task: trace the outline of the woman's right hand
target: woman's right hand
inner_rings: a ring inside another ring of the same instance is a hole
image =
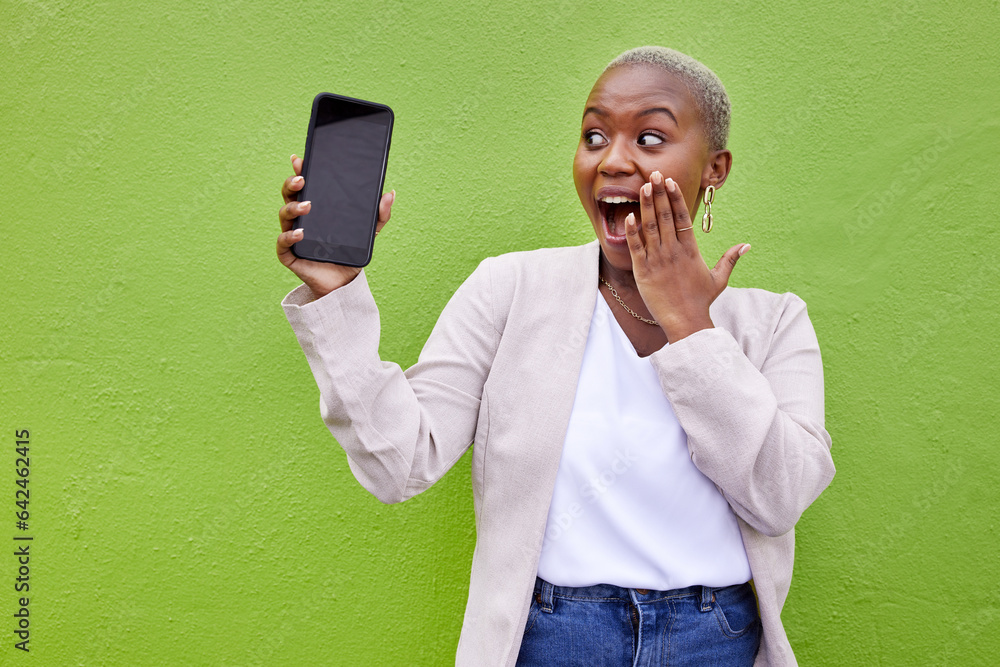
[[[280,261],[306,284],[317,299],[350,282],[360,273],[361,268],[331,263],[307,260],[296,257],[291,250],[291,246],[302,239],[304,232],[300,229],[292,229],[294,219],[309,212],[311,203],[297,201],[298,192],[304,187],[304,180],[301,174],[303,160],[293,154],[291,160],[295,175],[285,180],[281,189],[285,204],[279,209],[279,219],[282,231],[277,238],[277,254]],[[376,235],[382,229],[390,217],[392,204],[395,198],[395,191],[382,195],[379,205],[379,214],[376,229]]]

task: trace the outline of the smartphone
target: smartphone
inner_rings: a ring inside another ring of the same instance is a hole
[[[303,228],[303,238],[290,247],[297,258],[362,267],[370,263],[378,215],[378,205],[382,194],[394,116],[389,106],[328,93],[321,93],[314,97],[301,173],[305,181],[303,189],[299,191],[298,201],[312,201],[310,212],[294,220],[293,229]]]

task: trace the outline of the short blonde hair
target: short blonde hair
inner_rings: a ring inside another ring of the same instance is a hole
[[[643,46],[624,52],[609,63],[604,72],[626,65],[641,64],[659,67],[683,79],[696,100],[704,127],[710,150],[720,150],[726,148],[729,133],[731,106],[727,93],[721,81],[713,71],[697,60],[676,50],[657,46]]]

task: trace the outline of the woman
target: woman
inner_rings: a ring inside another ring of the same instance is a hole
[[[484,260],[449,301],[414,366],[405,371],[378,358],[379,315],[362,270],[295,259],[288,249],[298,238],[291,221],[310,207],[294,200],[304,181],[297,175],[284,182],[278,257],[304,281],[282,303],[321,390],[321,412],[360,483],[385,503],[403,501],[434,484],[474,442],[472,468],[477,537],[467,606],[456,662],[463,665],[796,664],[779,616],[791,580],[795,521],[832,479],[831,440],[824,427],[822,366],[814,331],[799,297],[727,287],[730,272],[749,245],[732,246],[711,270],[702,259],[695,239],[695,211],[724,184],[733,160],[726,144],[730,106],[721,81],[702,64],[676,51],[645,46],[622,54],[599,77],[586,103],[573,172],[578,194],[598,237],[584,246],[511,253]],[[381,198],[379,229],[389,220],[394,192]]]

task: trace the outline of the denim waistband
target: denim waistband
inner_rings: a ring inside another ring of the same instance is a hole
[[[556,586],[536,576],[533,594],[544,607],[551,607],[551,598],[556,597],[569,599],[614,601],[618,600],[644,602],[653,602],[666,599],[689,597],[700,597],[703,601],[703,605],[714,599],[714,592],[750,586],[749,582],[723,587],[713,587],[698,585],[669,590],[631,589],[608,584],[603,584],[581,587]]]

